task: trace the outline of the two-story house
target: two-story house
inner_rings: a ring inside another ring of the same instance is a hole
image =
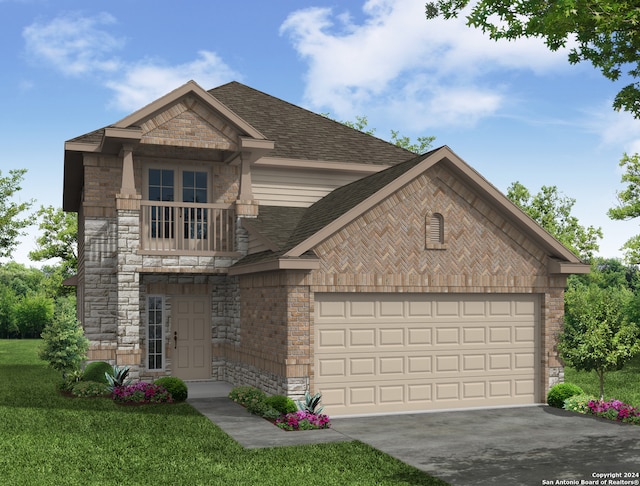
[[[308,391],[321,391],[327,412],[334,415],[518,404],[543,402],[548,387],[563,377],[555,346],[563,320],[563,295],[567,274],[587,272],[589,268],[521,211],[446,146],[418,155],[236,82],[207,91],[191,81],[114,124],[65,142],[63,208],[79,215],[78,316],[91,343],[89,358],[128,366],[143,380],[170,374],[188,380],[222,380],[297,397]]]

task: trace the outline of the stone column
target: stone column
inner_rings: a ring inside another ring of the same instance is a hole
[[[131,376],[135,378],[139,376],[141,366],[144,366],[141,345],[141,338],[144,334],[140,326],[144,324],[140,314],[140,277],[137,269],[142,265],[142,258],[138,253],[140,241],[140,204],[141,196],[117,194],[116,198],[117,214],[117,256],[116,269],[117,291],[117,339],[116,362],[118,366],[129,366]]]

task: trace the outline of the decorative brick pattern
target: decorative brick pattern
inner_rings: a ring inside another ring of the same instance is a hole
[[[186,97],[161,113],[143,123],[141,127],[143,132],[142,143],[146,144],[180,146],[234,151],[238,149],[236,142],[238,134],[234,129],[212,113],[192,97]]]

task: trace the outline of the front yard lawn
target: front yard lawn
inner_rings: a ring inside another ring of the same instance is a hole
[[[636,355],[631,361],[627,363],[623,369],[618,371],[605,373],[604,381],[605,400],[616,399],[640,409],[640,355]],[[590,372],[578,371],[569,367],[565,367],[565,382],[574,384],[580,386],[585,393],[598,397],[599,395],[599,382],[595,371]]]
[[[245,450],[209,420],[186,403],[122,407],[107,398],[66,398],[55,390],[61,376],[36,357],[39,340],[0,340],[0,468],[3,485],[111,485],[160,484],[183,485],[274,485],[304,484],[325,485],[445,485],[447,484],[360,442]]]

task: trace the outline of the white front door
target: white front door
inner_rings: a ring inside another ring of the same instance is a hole
[[[209,298],[205,296],[174,296],[172,310],[172,332],[171,336],[173,347],[172,374],[184,380],[211,379],[211,323],[209,305]]]

